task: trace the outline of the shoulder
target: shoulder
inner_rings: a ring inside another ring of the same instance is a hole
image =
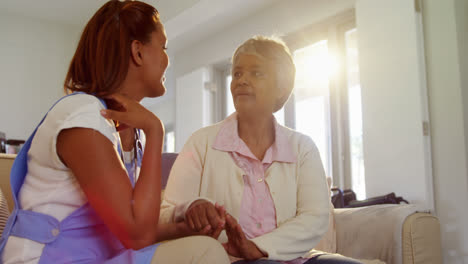
[[[59,100],[56,104],[51,110],[51,112],[60,112],[65,114],[68,113],[86,109],[92,111],[103,109],[105,108],[104,104],[96,97],[92,95],[86,94],[72,94],[65,97]]]
[[[224,120],[220,122],[200,129],[196,131],[188,138],[184,144],[184,146],[180,152],[199,153],[197,154],[203,156],[211,150],[218,133],[224,121]]]
[[[48,164],[48,162],[52,162],[51,166],[56,166],[60,168],[64,167],[57,155],[56,150],[57,139],[59,135],[63,130],[75,128],[85,128],[93,130],[103,135],[115,145],[118,143],[118,134],[115,129],[113,121],[106,119],[100,115],[100,110],[106,107],[97,98],[91,95],[83,94],[73,94],[60,99],[51,109],[42,123],[38,128],[31,145],[30,154],[34,157],[40,160],[44,164]]]
[[[104,104],[100,100],[100,99],[92,95],[84,94],[73,94],[60,99],[52,108],[48,114],[46,119],[43,125],[53,128],[54,126],[57,133],[64,129],[73,128],[87,128],[95,130],[106,136],[110,140],[114,143],[116,139],[116,131],[113,122],[101,116],[100,110],[105,108]]]
[[[291,147],[296,154],[298,155],[310,153],[318,153],[318,149],[315,143],[310,136],[306,135],[302,133],[287,127],[283,126],[280,125],[280,129],[285,136],[287,137]]]
[[[215,139],[222,125],[225,120],[224,120],[220,122],[200,129],[194,132],[190,137],[188,141],[195,142],[199,142],[212,143]]]

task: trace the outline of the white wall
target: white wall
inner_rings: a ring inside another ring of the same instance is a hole
[[[161,101],[155,104],[150,105],[148,106],[144,106],[149,110],[157,115],[166,127],[174,127],[175,125],[175,106],[173,98],[174,96],[170,98],[171,99]]]
[[[211,96],[209,91],[205,87],[205,83],[212,81],[212,73],[210,67],[203,67],[176,79],[176,112],[175,135],[176,140],[175,145],[176,152],[180,152],[183,146],[192,133],[201,128],[209,125],[212,123],[211,114]]]
[[[8,138],[27,139],[37,124],[55,100],[63,95],[63,84],[68,66],[76,46],[79,35],[79,29],[63,26],[48,22],[6,14],[0,14],[0,33],[1,37],[0,44],[0,131],[5,132]]]
[[[466,21],[468,16],[467,1],[463,0],[423,0],[423,12],[428,82],[431,128],[433,169],[436,204],[436,211],[441,223],[441,229],[443,244],[444,263],[468,263],[468,213],[467,206],[468,202],[467,139],[466,127],[468,102],[466,95],[467,81],[467,57],[466,44],[467,25]],[[456,24],[461,21],[465,21],[465,24]]]
[[[464,117],[465,139],[468,138],[468,77],[468,14],[468,1],[464,0],[456,0],[455,5],[457,32],[459,60],[460,65],[461,81],[461,87],[465,87],[465,89],[462,89],[463,105],[464,109]],[[465,140],[465,148],[467,161],[468,165],[468,140]]]

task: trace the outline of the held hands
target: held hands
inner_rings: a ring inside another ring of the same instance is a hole
[[[108,106],[108,110],[101,110],[101,115],[106,118],[116,121],[117,126],[116,127],[118,131],[122,130],[129,127],[138,128],[142,129],[146,133],[152,132],[163,133],[164,129],[161,120],[155,115],[144,107],[139,103],[122,95],[118,94],[114,94],[105,100]]]
[[[266,256],[257,248],[257,247],[253,242],[247,239],[241,227],[231,215],[227,214],[225,208],[222,206],[217,204],[213,205],[212,203],[205,200],[198,200],[192,204],[186,213],[185,222],[191,230],[192,234],[207,235],[217,239],[224,228],[228,237],[228,242],[223,244],[224,247],[228,254],[235,257],[250,260],[255,260]]]
[[[226,217],[226,223],[225,227],[226,233],[228,237],[228,242],[223,244],[223,246],[229,255],[247,260],[254,260],[267,256],[262,252],[261,252],[253,242],[247,239],[241,227],[237,222],[231,215],[227,214]]]
[[[185,215],[185,221],[193,233],[194,232],[200,235],[207,235],[217,239],[222,231],[225,227],[225,221],[226,214],[225,210],[223,206],[219,206],[218,204],[214,205],[210,202],[205,200],[199,200],[192,203]]]

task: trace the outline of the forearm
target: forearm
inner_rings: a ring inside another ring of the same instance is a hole
[[[314,247],[319,241],[328,228],[328,212],[327,214],[312,216],[314,215],[303,215],[295,217],[287,221],[271,232],[255,238],[251,240],[261,250],[267,253],[269,258],[281,260],[289,260],[299,257]],[[279,251],[278,245],[283,245]]]
[[[195,233],[189,229],[185,223],[183,222],[179,222],[177,223],[173,223],[159,224],[157,227],[157,231],[158,233],[156,242],[160,242],[162,241],[176,239],[192,235],[195,235]]]
[[[152,229],[147,229],[147,227],[152,226],[158,223],[161,198],[161,158],[163,139],[163,128],[154,132],[145,132],[147,138],[145,151],[143,155],[142,164],[138,180],[133,191],[133,215],[135,222],[140,223],[140,226],[145,226],[145,233],[156,233],[156,228]]]

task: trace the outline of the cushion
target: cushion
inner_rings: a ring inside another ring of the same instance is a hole
[[[330,253],[336,253],[336,229],[334,215],[334,207],[332,203],[330,201],[329,223],[329,227],[327,231],[315,248],[317,250],[318,250]],[[330,177],[327,177],[328,186],[330,189],[332,185],[332,181]]]
[[[403,225],[402,237],[403,251],[403,264],[437,264],[443,262],[442,253],[440,226],[439,220],[435,216],[428,213],[416,213],[407,217]]]

